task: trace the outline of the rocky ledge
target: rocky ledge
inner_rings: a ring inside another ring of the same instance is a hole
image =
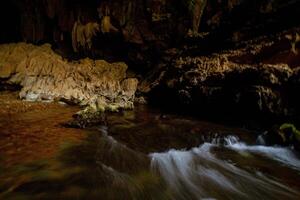
[[[294,117],[300,114],[298,92],[300,87],[300,78],[299,74],[300,68],[300,55],[297,50],[298,44],[296,40],[291,38],[297,38],[298,29],[293,29],[276,35],[271,37],[263,37],[240,44],[239,47],[210,55],[196,56],[186,55],[187,49],[180,51],[173,51],[167,52],[166,61],[164,64],[160,64],[152,73],[147,80],[141,83],[139,89],[142,94],[149,97],[151,103],[155,101],[166,106],[172,106],[173,110],[188,109],[201,115],[223,116],[248,117],[256,119],[263,117]]]
[[[55,100],[70,103],[79,104],[85,108],[82,112],[93,112],[116,111],[119,109],[132,109],[138,80],[134,78],[126,78],[127,65],[124,63],[109,63],[103,60],[92,60],[87,58],[82,60],[69,62],[54,52],[48,44],[39,46],[23,43],[16,44],[8,44],[0,45],[0,78],[1,84],[16,85],[22,86],[19,94],[20,98],[31,101],[51,101]]]

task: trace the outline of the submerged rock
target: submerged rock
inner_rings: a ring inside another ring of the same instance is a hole
[[[84,112],[80,112],[73,115],[73,119],[70,121],[64,124],[64,126],[72,128],[84,128],[96,126],[101,126],[106,124],[106,118],[105,113],[99,111],[89,110],[85,110]]]
[[[282,136],[284,142],[290,145],[292,145],[298,150],[300,150],[300,131],[294,126],[296,125],[285,123],[280,126],[279,130]]]
[[[280,126],[274,126],[269,130],[260,135],[257,140],[258,144],[271,146],[274,145],[287,146],[291,146],[297,150],[300,150],[300,132],[296,127],[295,125],[287,123],[285,123]]]
[[[36,46],[24,43],[8,44],[0,45],[0,79],[5,80],[5,83],[12,84],[19,84],[22,88],[19,94],[20,98],[30,101],[48,100],[49,101],[58,100],[70,103],[74,103],[86,107],[90,110],[103,112],[107,110],[111,111],[115,111],[119,109],[132,109],[138,81],[134,78],[126,78],[127,65],[124,63],[109,63],[103,60],[92,60],[87,58],[82,60],[69,62],[65,60],[60,56],[53,52],[50,45],[46,44],[41,46]]]

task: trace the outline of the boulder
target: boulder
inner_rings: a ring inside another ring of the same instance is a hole
[[[296,127],[295,125],[289,123],[285,123],[280,126],[281,127],[275,126],[274,126],[269,130],[260,135],[257,140],[258,144],[271,146],[274,145],[286,146],[290,146],[294,148],[299,151],[300,149],[300,132]]]
[[[132,108],[138,81],[134,78],[126,78],[127,65],[124,63],[109,63],[103,60],[92,60],[88,58],[77,61],[67,61],[51,50],[51,46],[47,44],[40,46],[36,46],[24,43],[19,43],[15,44],[10,44],[0,45],[0,78],[9,84],[19,84],[22,88],[19,94],[21,99],[32,101],[48,100],[49,101],[58,100],[81,105],[89,108],[89,110],[102,111],[108,110],[115,111],[119,109],[125,109]]]

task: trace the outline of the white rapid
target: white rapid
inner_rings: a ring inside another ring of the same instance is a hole
[[[267,157],[276,161],[280,162],[280,164],[285,165],[300,171],[300,159],[290,150],[292,149],[281,147],[277,147],[258,145],[246,145],[245,143],[241,142],[240,142],[238,138],[233,136],[229,136],[225,138],[225,147],[238,152],[241,153],[245,152],[246,153],[250,153],[259,155]]]
[[[154,153],[150,154],[151,160],[151,169],[156,173],[162,176],[170,190],[171,195],[173,199],[185,199],[189,200],[198,199],[298,199],[300,196],[299,191],[296,191],[280,183],[280,181],[257,170],[251,171],[234,164],[228,160],[219,158],[216,154],[224,155],[223,151],[228,151],[241,157],[241,155],[256,156],[262,157],[273,162],[277,162],[287,167],[291,167],[295,170],[300,170],[300,160],[294,155],[292,151],[286,148],[277,147],[255,146],[250,146],[240,142],[238,138],[234,136],[228,136],[223,139],[222,144],[215,140],[210,143],[205,143],[198,147],[188,150],[175,150],[173,149],[163,153]]]

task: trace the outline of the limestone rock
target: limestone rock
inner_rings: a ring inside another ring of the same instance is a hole
[[[95,22],[90,22],[84,25],[79,21],[77,21],[76,23],[75,21],[72,31],[72,46],[74,51],[78,53],[78,49],[82,48],[84,50],[90,50],[92,46],[92,39],[100,30],[100,25]]]
[[[233,49],[205,56],[190,55],[185,53],[179,53],[173,57],[176,59],[165,62],[163,68],[159,66],[148,75],[153,79],[144,80],[139,86],[139,92],[143,95],[148,97],[150,102],[156,101],[162,106],[172,106],[172,109],[181,109],[199,113],[208,113],[214,115],[219,114],[251,117],[252,116],[266,116],[270,117],[295,116],[300,113],[299,98],[296,91],[299,91],[300,85],[300,73],[299,67],[294,67],[284,58],[275,63],[267,58],[271,49],[277,48],[276,51],[281,52],[286,51],[289,45],[279,46],[286,43],[282,33],[277,41],[268,41],[262,42],[260,40],[248,42],[246,46],[239,49]],[[156,75],[151,77],[151,73]]]
[[[134,100],[135,93],[137,86],[137,79],[133,78],[126,79],[127,64],[123,63],[109,63],[103,60],[92,60],[87,58],[79,61],[69,62],[65,60],[60,56],[53,52],[50,45],[36,46],[23,43],[14,44],[0,45],[0,78],[5,79],[7,83],[21,85],[20,98],[32,101],[41,100],[61,100],[91,107],[101,111],[108,110],[116,110],[126,108],[132,108]]]

